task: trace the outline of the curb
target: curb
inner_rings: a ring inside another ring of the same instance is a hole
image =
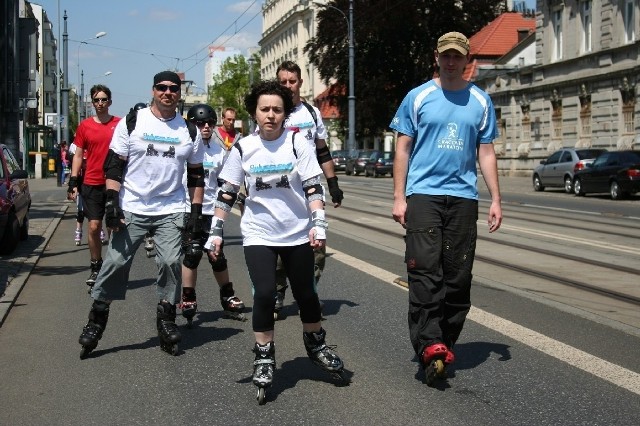
[[[0,299],[0,329],[14,304],[34,268],[48,244],[51,237],[57,228],[69,206],[65,205],[58,210],[42,236],[44,240],[32,253],[22,265],[16,277],[12,279],[10,284],[6,289],[4,294]]]

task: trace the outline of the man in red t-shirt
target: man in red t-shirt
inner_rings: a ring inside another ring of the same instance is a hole
[[[77,128],[74,143],[77,147],[72,166],[68,192],[70,199],[75,199],[79,189],[83,200],[85,217],[89,220],[88,231],[88,241],[91,263],[91,273],[85,284],[90,286],[94,284],[102,264],[102,243],[101,239],[102,223],[105,212],[106,193],[103,166],[115,128],[121,118],[109,115],[109,108],[112,102],[110,89],[103,85],[94,85],[90,91],[92,102],[96,115],[83,120]],[[81,170],[83,157],[86,158],[86,166],[81,187],[78,189],[78,176]]]
[[[222,125],[216,128],[213,133],[214,139],[226,150],[230,150],[233,145],[241,136],[234,127],[236,116],[236,109],[227,106],[222,115]]]

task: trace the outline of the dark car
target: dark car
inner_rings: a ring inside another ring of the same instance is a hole
[[[538,166],[534,169],[533,176],[533,187],[535,191],[542,191],[547,187],[553,187],[564,188],[567,193],[572,193],[573,176],[576,171],[584,168],[589,164],[599,155],[607,150],[587,148],[582,149],[570,148],[563,148],[550,155],[546,160],[542,160]]]
[[[370,149],[361,149],[352,151],[346,161],[345,174],[348,175],[354,174],[357,175],[364,172],[364,167],[369,158],[376,152],[381,152],[376,150]]]
[[[21,170],[14,156],[6,145],[0,143],[0,254],[9,254],[15,249],[20,239],[25,241],[28,237],[28,216],[31,203],[31,199],[28,182],[28,174],[25,170]]]
[[[348,151],[346,150],[335,150],[331,152],[331,154],[334,165],[334,170],[337,171],[345,171],[346,167],[346,162],[348,155]]]
[[[383,152],[377,151],[371,155],[369,159],[366,163],[364,173],[366,177],[372,176],[375,178],[379,176],[384,175],[388,173],[393,177],[393,166],[394,152],[389,151]]]
[[[604,193],[609,192],[611,198],[615,200],[624,198],[630,194],[634,194],[640,191],[640,151],[636,150],[620,151],[604,152],[595,159],[592,164],[577,172],[574,177],[573,186],[575,195],[581,196],[590,193]]]

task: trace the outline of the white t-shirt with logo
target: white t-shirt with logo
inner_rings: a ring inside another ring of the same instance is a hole
[[[208,145],[204,142],[202,147],[204,152],[203,166],[205,171],[205,181],[203,207],[203,214],[208,215],[213,215],[215,210],[215,204],[219,188],[218,185],[218,177],[224,163],[230,151],[228,151],[219,144],[215,142],[212,137]],[[187,186],[186,174],[183,179],[183,186]],[[190,201],[187,197],[187,205],[190,206]]]
[[[279,139],[271,141],[262,140],[259,135],[250,135],[238,141],[237,146],[232,149],[220,174],[220,178],[235,185],[241,185],[246,182],[248,195],[245,204],[245,210],[241,220],[241,228],[244,246],[258,245],[277,246],[289,246],[303,244],[308,241],[308,233],[311,227],[310,214],[307,201],[303,191],[302,182],[322,174],[316,159],[315,152],[309,143],[304,143],[300,134],[285,130]],[[295,155],[292,138],[295,133]]]
[[[311,106],[316,113],[318,124],[314,121],[313,117],[301,101],[294,109],[285,122],[285,128],[298,128],[300,133],[311,145],[315,150],[315,139],[327,139],[328,135],[320,114],[318,108]]]
[[[194,142],[191,138],[185,120],[179,115],[164,123],[153,115],[150,108],[138,110],[136,127],[129,136],[125,119],[121,120],[116,127],[110,146],[115,153],[128,158],[120,194],[120,205],[123,210],[137,214],[155,216],[186,211],[187,192],[182,182],[187,164],[203,164],[204,153],[201,135],[198,131]]]

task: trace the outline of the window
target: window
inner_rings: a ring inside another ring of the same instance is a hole
[[[634,104],[630,105],[625,105],[622,107],[623,127],[623,134],[634,134]]]
[[[562,59],[562,8],[557,10],[553,11],[552,18],[554,33],[554,37],[553,44],[554,48],[553,59],[556,60]]]
[[[634,0],[625,0],[623,14],[624,25],[625,35],[625,42],[630,43],[635,41],[635,36],[634,6]]]
[[[571,152],[567,151],[564,151],[560,160],[560,163],[563,163],[572,162],[572,157]]]
[[[553,115],[552,120],[553,131],[552,138],[555,139],[561,139],[562,137],[562,115],[563,114]]]
[[[45,92],[45,105],[46,107],[50,107],[52,106],[51,101],[51,93],[47,92]]]
[[[562,151],[557,151],[548,158],[545,164],[547,165],[551,164],[555,164],[558,163],[562,153]]]
[[[582,53],[590,52],[592,48],[591,43],[592,26],[591,5],[591,0],[581,1],[581,8],[582,30]]]

